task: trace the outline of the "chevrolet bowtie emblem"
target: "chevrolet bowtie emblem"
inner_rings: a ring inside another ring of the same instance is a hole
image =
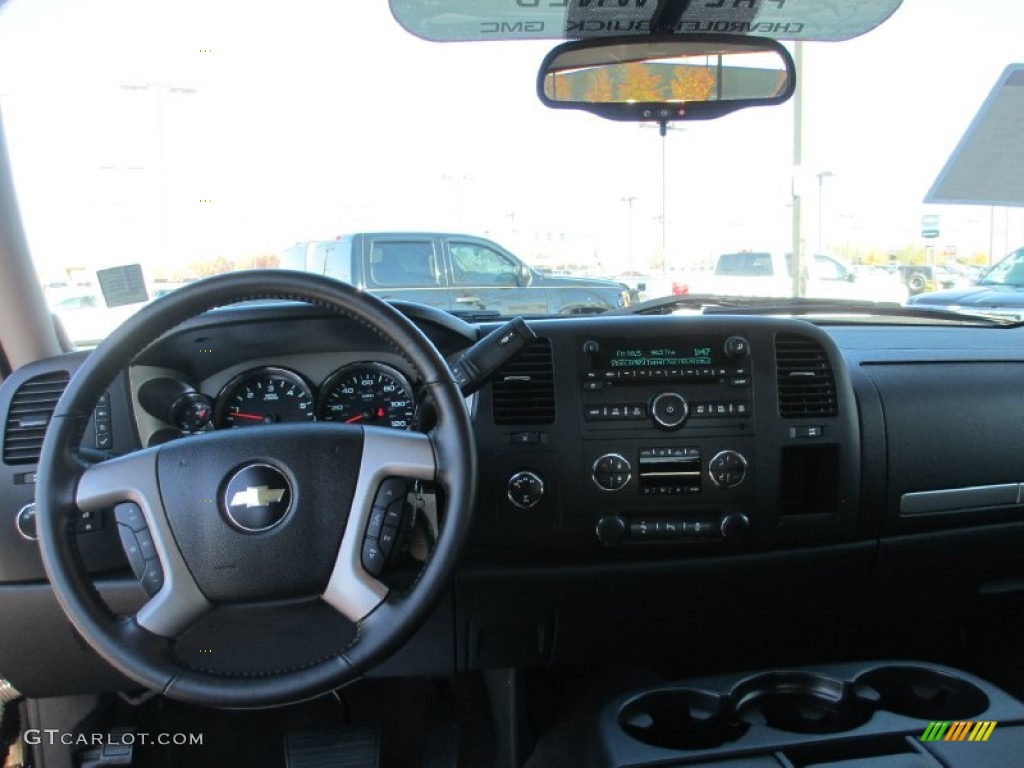
[[[254,487],[250,486],[244,491],[239,491],[234,494],[230,503],[231,507],[241,506],[243,505],[247,508],[268,506],[270,504],[280,502],[285,493],[285,489],[272,489],[265,485]]]

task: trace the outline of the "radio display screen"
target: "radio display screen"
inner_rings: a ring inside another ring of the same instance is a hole
[[[604,369],[639,368],[651,369],[656,368],[685,368],[719,366],[722,362],[721,357],[722,343],[721,339],[685,339],[673,344],[655,343],[644,343],[640,340],[625,342],[619,340],[602,342],[598,353],[594,360],[596,367]]]

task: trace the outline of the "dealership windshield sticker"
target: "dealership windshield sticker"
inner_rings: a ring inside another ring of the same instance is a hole
[[[763,36],[781,40],[837,41],[862,35],[886,20],[900,7],[902,0],[693,0],[687,3],[676,0],[437,0],[427,3],[422,0],[391,0],[392,13],[405,29],[421,38],[437,41],[540,39],[570,39],[658,33],[701,33]]]

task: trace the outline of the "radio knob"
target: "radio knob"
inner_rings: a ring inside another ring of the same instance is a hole
[[[537,505],[543,499],[545,487],[542,478],[532,471],[521,471],[512,475],[507,482],[507,496],[513,505],[521,509],[530,509]]]
[[[596,527],[596,534],[598,539],[607,547],[615,546],[621,543],[626,536],[627,532],[627,528],[625,520],[621,517],[616,515],[605,515],[600,518]]]
[[[688,403],[680,394],[673,392],[663,392],[652,399],[650,406],[651,416],[655,424],[665,429],[672,430],[680,427],[688,416]]]
[[[738,336],[731,336],[725,341],[724,350],[727,356],[734,359],[739,359],[748,357],[750,353],[749,343],[745,338]]]
[[[748,465],[745,456],[734,450],[724,450],[714,455],[709,463],[709,474],[712,480],[718,487],[726,489],[738,486],[745,480]]]

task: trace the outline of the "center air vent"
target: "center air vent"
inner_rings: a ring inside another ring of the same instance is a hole
[[[814,339],[794,334],[778,334],[775,344],[780,417],[786,418],[805,418],[818,416],[833,417],[838,413],[836,388],[832,369],[826,351]]]
[[[548,339],[536,338],[528,344],[493,377],[493,418],[496,425],[527,425],[550,424],[554,422],[555,410],[553,368],[550,343]]]
[[[10,465],[37,463],[39,458],[46,429],[58,401],[69,381],[69,373],[61,371],[35,377],[22,384],[14,394],[8,413],[3,443],[3,462]]]

